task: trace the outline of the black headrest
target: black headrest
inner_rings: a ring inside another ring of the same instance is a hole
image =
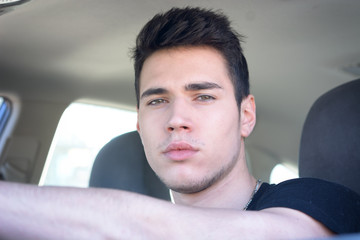
[[[360,79],[358,79],[339,86],[323,95],[314,103],[309,112],[304,125],[303,130],[300,147],[299,162],[299,173],[300,177],[315,177],[339,183],[346,186],[360,194]]]
[[[117,137],[112,140],[103,147],[98,154],[95,160],[92,170],[89,183],[89,187],[96,187],[120,189],[139,193],[158,198],[168,200],[170,200],[169,191],[166,187],[155,174],[147,162],[142,144],[138,133],[136,131],[124,134]]]

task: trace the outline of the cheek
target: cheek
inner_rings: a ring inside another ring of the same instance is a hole
[[[233,107],[227,106],[229,107],[222,107],[220,111],[214,111],[207,116],[205,116],[203,121],[208,123],[207,124],[216,132],[213,134],[225,134],[225,135],[236,132],[240,134],[239,128],[240,126],[240,118],[238,109],[232,106]]]
[[[141,137],[145,152],[148,158],[152,158],[153,153],[151,152],[155,152],[157,148],[158,149],[160,141],[159,136],[160,138],[162,124],[160,119],[159,118],[152,114],[140,113],[139,115],[139,119],[138,123],[139,133]],[[146,119],[146,121],[143,120]]]
[[[149,114],[145,111],[140,111],[138,115],[138,124],[139,128],[142,133],[142,134],[146,134],[154,129],[159,122],[159,119],[157,119],[158,117],[154,114]]]
[[[157,142],[154,137],[154,134],[148,130],[150,128],[144,128],[148,131],[141,131],[141,134],[140,134],[146,158],[150,166],[154,169],[154,166],[157,164],[154,164],[154,159],[157,159],[156,153],[155,149],[158,147],[154,144]]]
[[[213,150],[213,154],[217,155],[221,152],[225,152],[230,151],[235,148],[239,148],[241,138],[240,125],[240,119],[239,114],[237,108],[233,108],[231,109],[226,109],[210,116],[205,117],[204,123],[207,126],[203,125],[206,137]]]

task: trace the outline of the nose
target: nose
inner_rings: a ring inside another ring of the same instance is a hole
[[[192,110],[190,105],[186,103],[186,101],[177,100],[172,103],[170,108],[169,109],[169,119],[166,127],[168,132],[172,132],[183,131],[188,132],[192,131],[193,126],[192,119]]]

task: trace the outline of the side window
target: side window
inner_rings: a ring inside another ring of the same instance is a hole
[[[272,170],[270,177],[270,183],[278,184],[279,183],[283,181],[299,177],[297,169],[294,167],[288,166],[281,164],[277,164]]]
[[[11,104],[9,100],[3,97],[0,97],[0,136],[1,138],[3,131],[4,133],[5,127],[5,126],[10,116],[11,110]]]
[[[79,187],[87,187],[93,163],[96,156],[100,149],[109,141],[113,138],[119,135],[136,129],[136,125],[137,115],[135,111],[129,111],[116,108],[80,103],[72,103],[65,111],[58,125],[40,181],[40,185],[74,186]]]

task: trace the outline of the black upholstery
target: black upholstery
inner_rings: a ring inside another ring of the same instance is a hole
[[[304,125],[303,130],[300,147],[299,162],[299,173],[300,177],[315,177],[339,183],[346,186],[360,194],[360,79],[358,79],[339,86],[321,96],[313,105],[310,110]]]
[[[146,159],[141,141],[138,133],[135,131],[121,135],[115,138],[108,143],[101,149],[96,158],[91,173],[89,184],[90,187],[97,187],[119,189],[135,192],[162,199],[170,200],[169,191],[166,187],[155,174],[150,167]]]

